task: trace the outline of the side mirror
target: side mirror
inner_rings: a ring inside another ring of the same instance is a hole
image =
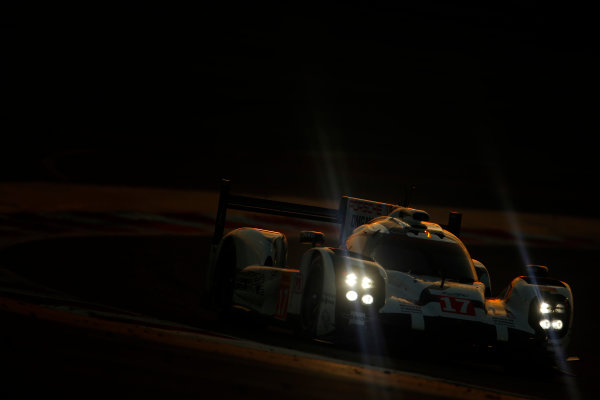
[[[491,297],[491,282],[488,270],[487,269],[484,264],[477,260],[473,259],[473,263],[477,274],[478,280],[483,283],[484,283],[485,287],[485,297]]]
[[[310,231],[301,231],[300,234],[300,243],[305,244],[312,244],[313,247],[317,245],[323,245],[325,238],[324,234],[322,232]]]
[[[448,217],[448,224],[444,225],[441,225],[443,229],[447,230],[448,231],[458,237],[460,237],[460,233],[462,221],[462,213],[458,212],[450,211]]]

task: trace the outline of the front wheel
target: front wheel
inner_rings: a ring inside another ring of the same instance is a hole
[[[302,335],[311,338],[315,338],[317,335],[317,329],[320,315],[323,292],[323,267],[319,257],[315,257],[311,263],[308,279],[305,285],[302,301],[301,312],[301,331]]]

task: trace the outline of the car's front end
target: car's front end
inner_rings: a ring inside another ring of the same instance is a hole
[[[372,259],[386,270],[386,293],[385,304],[378,310],[377,320],[384,330],[396,328],[408,332],[432,333],[437,336],[482,343],[535,343],[547,348],[568,343],[572,318],[572,292],[564,282],[543,277],[527,276],[516,278],[502,298],[490,298],[485,296],[490,282],[479,279],[477,267],[485,269],[483,265],[471,259],[467,249],[456,236],[437,225],[423,221],[422,213],[404,209],[385,217],[380,217],[356,229],[346,242],[347,248]],[[410,218],[399,218],[407,214]]]

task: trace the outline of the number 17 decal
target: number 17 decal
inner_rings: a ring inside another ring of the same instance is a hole
[[[440,305],[443,312],[475,316],[475,310],[472,301],[468,299],[458,298],[447,296],[439,296]]]

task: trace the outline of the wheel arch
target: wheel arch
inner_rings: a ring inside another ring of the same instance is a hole
[[[217,301],[217,304],[224,304],[228,302],[221,293],[224,285],[231,286],[226,288],[228,293],[233,291],[233,283],[238,272],[249,265],[272,266],[283,267],[287,260],[287,240],[283,233],[255,228],[244,227],[233,230],[223,237],[218,244],[213,261],[210,266],[210,295],[212,299]]]
[[[522,319],[522,323],[530,328],[539,336],[547,336],[549,343],[562,346],[567,346],[572,335],[574,308],[573,293],[570,286],[565,282],[556,279],[546,278],[536,278],[528,276],[518,276],[510,284],[504,298],[508,310]],[[565,325],[562,329],[558,328],[563,332],[543,332],[538,324],[541,319],[555,319],[555,318],[563,321]],[[560,303],[564,304],[566,308],[563,313],[557,314],[551,313],[546,317],[538,311],[542,302],[547,302],[553,305]]]
[[[229,251],[231,245],[235,249],[236,255],[236,270],[240,270],[250,265],[256,265],[284,267],[287,262],[287,239],[283,233],[256,228],[251,228],[245,227],[233,230],[223,237],[219,244],[217,252],[217,259],[221,256],[223,251]]]
[[[303,255],[300,268],[302,287],[302,301],[298,303],[298,307],[296,311],[301,315],[303,315],[307,297],[313,295],[307,292],[307,284],[314,278],[313,274],[317,273],[322,273],[322,283],[320,289],[321,294],[319,310],[316,323],[316,330],[310,334],[318,337],[327,335],[335,331],[336,293],[337,288],[336,283],[333,258],[335,255],[330,249],[321,247],[316,247],[309,250]]]

